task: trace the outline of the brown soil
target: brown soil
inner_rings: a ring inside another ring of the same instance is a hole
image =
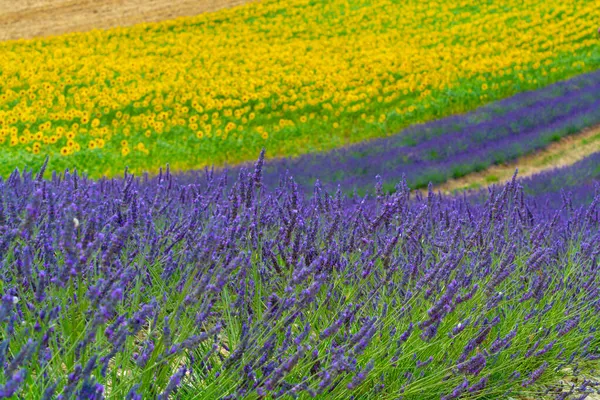
[[[45,36],[57,35],[70,32],[88,31],[96,28],[103,29],[119,26],[129,26],[137,23],[148,22],[153,22],[185,16],[191,16],[206,12],[237,6],[249,2],[249,0],[0,0],[0,40],[24,39]]]
[[[436,192],[449,193],[462,190],[482,188],[489,185],[509,181],[518,167],[518,177],[526,177],[550,169],[570,165],[600,150],[600,125],[584,130],[580,133],[568,136],[539,151],[523,157],[507,164],[495,165],[481,172],[469,174],[462,178],[451,180],[434,188]]]

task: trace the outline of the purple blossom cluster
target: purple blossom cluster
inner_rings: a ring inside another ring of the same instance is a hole
[[[170,398],[240,399],[245,398],[446,398],[501,397],[509,385],[516,394],[553,382],[554,371],[567,367],[581,369],[600,357],[600,268],[600,194],[587,204],[570,209],[568,213],[554,213],[527,196],[520,180],[490,190],[484,202],[473,202],[467,197],[446,197],[433,193],[414,196],[403,179],[389,195],[375,187],[376,197],[345,196],[341,188],[331,193],[316,183],[312,196],[306,195],[288,174],[273,189],[263,184],[263,155],[253,170],[239,170],[236,179],[206,171],[179,177],[166,170],[155,177],[126,175],[122,178],[93,181],[68,171],[45,180],[29,172],[14,173],[0,185],[0,396],[49,399]]]

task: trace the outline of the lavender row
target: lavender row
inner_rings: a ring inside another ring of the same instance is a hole
[[[317,178],[329,183],[334,189],[338,183],[348,190],[355,188],[362,192],[370,185],[375,176],[379,175],[391,189],[397,177],[405,174],[412,188],[424,187],[430,182],[438,183],[483,169],[495,163],[501,163],[543,147],[549,143],[584,128],[600,123],[600,70],[532,92],[524,93],[486,106],[470,113],[411,127],[394,136],[363,143],[323,154],[310,154],[294,159],[270,160],[265,167],[265,182],[269,185],[276,184],[281,174],[288,169],[303,189],[310,190]],[[240,170],[236,167],[234,173]]]
[[[544,213],[546,217],[553,217],[556,212],[568,213],[580,206],[592,203],[596,195],[600,190],[600,152],[597,152],[571,165],[547,170],[528,177],[518,178],[518,182],[534,207]],[[467,196],[471,202],[483,203],[487,200],[490,189],[496,187],[493,185],[488,188],[464,192],[462,195]]]
[[[167,171],[154,178],[125,175],[123,179],[91,181],[74,173],[54,174],[50,182],[30,173],[15,173],[0,184],[0,397],[52,398],[196,398],[219,399],[264,398],[398,398],[411,399],[504,398],[521,394],[540,397],[545,393],[564,397],[570,393],[556,386],[560,369],[568,368],[581,375],[600,358],[600,270],[600,194],[589,204],[557,215],[527,197],[519,181],[492,190],[483,204],[434,194],[413,198],[405,181],[398,182],[394,194],[385,194],[382,181],[375,182],[374,198],[344,197],[342,189],[329,194],[318,183],[309,197],[289,175],[270,190],[262,183],[262,157],[252,171],[240,170],[236,179],[208,171],[177,177]],[[581,397],[598,390],[599,383],[585,378],[568,391]]]
[[[572,165],[566,167],[553,169],[520,180],[526,189],[526,192],[531,195],[534,201],[541,204],[541,206],[547,208],[570,207],[574,205],[592,202],[597,187],[600,187],[600,152],[597,152]]]

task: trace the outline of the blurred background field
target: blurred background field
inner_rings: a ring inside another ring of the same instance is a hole
[[[28,40],[0,42],[2,68],[0,106],[0,174],[6,176],[15,168],[34,164],[50,154],[50,169],[76,168],[92,177],[119,175],[127,165],[132,172],[156,171],[168,162],[174,171],[251,161],[264,146],[270,159],[331,150],[345,145],[392,135],[409,125],[471,110],[481,105],[598,68],[600,56],[594,29],[600,10],[588,1],[559,2],[534,0],[465,4],[380,1],[335,1],[329,2],[269,0],[177,20]]]

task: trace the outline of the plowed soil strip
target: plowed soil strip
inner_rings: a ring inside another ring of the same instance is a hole
[[[185,16],[191,16],[248,3],[250,0],[0,0],[0,40],[25,39],[29,38],[62,34],[72,32],[88,31],[96,28],[103,29],[119,26],[128,26],[144,22],[155,22]]]
[[[483,188],[491,184],[501,183],[510,180],[518,167],[518,177],[524,177],[536,174],[548,169],[570,165],[600,150],[600,124],[576,134],[565,137],[559,141],[553,143],[544,149],[518,159],[511,163],[492,166],[484,171],[470,174],[458,179],[451,180],[434,188],[436,192],[449,193],[462,190]]]

